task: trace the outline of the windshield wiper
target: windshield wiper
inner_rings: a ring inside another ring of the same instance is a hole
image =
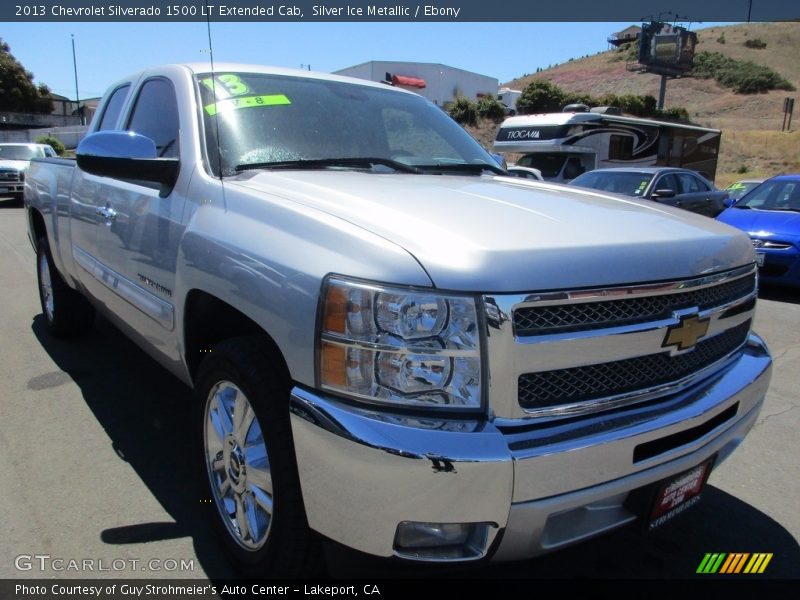
[[[417,168],[426,172],[437,171],[446,172],[465,172],[471,174],[480,174],[484,171],[487,170],[500,175],[508,175],[508,173],[499,166],[495,164],[481,162],[479,163],[442,163],[422,165],[416,165]]]
[[[769,210],[772,210],[777,211],[796,212],[800,212],[800,208],[784,207],[780,207],[782,208],[773,208]]]
[[[413,166],[387,158],[373,157],[345,157],[341,158],[311,159],[303,159],[280,161],[250,163],[240,164],[235,167],[236,172],[255,169],[323,169],[329,167],[371,167],[375,165],[387,166],[399,172],[421,174],[421,170]]]

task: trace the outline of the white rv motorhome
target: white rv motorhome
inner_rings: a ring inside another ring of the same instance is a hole
[[[716,170],[721,132],[715,129],[591,111],[593,112],[569,112],[527,115],[507,118],[500,127],[494,145],[495,151],[523,153],[516,164],[539,169],[546,180],[567,182],[582,173],[596,168],[654,166],[672,166],[692,169],[713,181]]]

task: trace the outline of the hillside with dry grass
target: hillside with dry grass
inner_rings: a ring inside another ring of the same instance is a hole
[[[797,102],[791,132],[781,132],[784,97],[800,98],[800,22],[744,24],[698,30],[698,51],[717,52],[738,60],[747,60],[773,69],[794,85],[798,91],[775,90],[758,94],[737,94],[711,79],[697,79],[690,77],[668,80],[665,107],[685,107],[694,123],[704,126],[720,128],[723,132],[716,183],[721,186],[741,177],[769,176],[781,172],[800,172],[800,102]],[[503,85],[521,90],[535,79],[547,79],[568,92],[586,93],[596,96],[612,93],[619,95],[632,94],[658,96],[660,78],[656,75],[632,72],[626,69],[625,53],[613,49],[593,56],[572,60],[532,75],[523,76]],[[496,127],[493,123],[484,123],[470,132],[483,143],[492,141]],[[746,47],[745,42],[754,39],[762,40],[767,46],[761,49]]]

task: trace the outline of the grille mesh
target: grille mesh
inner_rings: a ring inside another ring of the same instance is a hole
[[[551,306],[531,307],[520,308],[514,312],[514,328],[517,336],[531,336],[567,332],[581,331],[635,324],[670,317],[673,311],[686,308],[697,307],[701,310],[717,307],[746,296],[755,290],[755,273],[745,277],[715,286],[681,293],[675,293],[667,295]]]
[[[750,328],[750,320],[716,336],[699,342],[693,351],[672,357],[668,352],[601,364],[545,372],[524,374],[519,377],[519,402],[522,407],[528,409],[544,408],[627,393],[677,381],[713,364],[738,348],[745,342]]]

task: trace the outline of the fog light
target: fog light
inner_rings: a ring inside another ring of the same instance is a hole
[[[491,524],[487,523],[432,523],[404,521],[399,524],[395,535],[394,548],[397,555],[408,559],[440,561],[477,559],[486,555]]]

